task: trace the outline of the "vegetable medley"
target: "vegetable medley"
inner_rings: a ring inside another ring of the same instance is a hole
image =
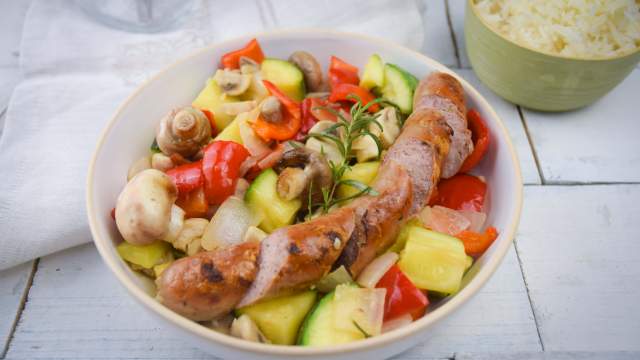
[[[373,184],[386,154],[400,134],[406,119],[412,112],[418,79],[397,65],[386,63],[377,55],[372,55],[362,70],[333,55],[329,60],[328,76],[311,53],[297,50],[286,60],[266,57],[255,38],[244,47],[221,57],[218,69],[191,105],[175,109],[161,119],[149,154],[131,165],[126,185],[112,214],[124,241],[117,246],[118,254],[135,270],[158,280],[178,259],[232,248],[240,244],[259,243],[286,226],[308,222],[344,207],[359,198],[380,196]],[[484,205],[488,188],[483,178],[469,174],[482,159],[490,141],[488,128],[478,112],[471,109],[466,116],[474,146],[456,175],[440,181],[430,193],[428,204],[408,220],[404,218],[396,240],[356,274],[343,266],[331,269],[315,284],[241,307],[210,320],[205,314],[192,313],[188,316],[215,330],[251,341],[286,345],[321,346],[348,342],[375,336],[409,324],[428,312],[430,304],[459,291],[464,273],[498,236],[495,228],[487,226]],[[200,270],[214,284],[228,275],[210,264]],[[335,238],[333,246],[342,249],[340,237]],[[307,251],[289,246],[288,253]]]

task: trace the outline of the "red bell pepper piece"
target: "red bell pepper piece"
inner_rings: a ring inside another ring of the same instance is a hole
[[[352,97],[355,96],[360,99],[363,105],[367,105],[371,101],[375,100],[375,97],[367,90],[363,88],[356,85],[348,84],[341,84],[332,89],[329,97],[329,101],[333,102],[342,101],[348,101],[354,103],[358,100]],[[377,103],[372,105],[367,109],[371,112],[377,112],[380,108]]]
[[[490,135],[486,123],[479,113],[479,112],[474,109],[468,111],[467,116],[469,127],[472,133],[472,138],[474,145],[474,151],[465,159],[458,173],[464,173],[469,171],[475,167],[482,159],[488,149],[490,142]]]
[[[202,170],[204,177],[204,193],[209,204],[216,205],[221,204],[226,198],[234,193],[235,186],[237,181],[240,176],[240,166],[250,155],[247,149],[241,145],[231,141],[215,141],[204,148],[204,155],[202,165]]]
[[[221,60],[221,64],[223,68],[234,69],[239,69],[239,61],[242,56],[250,58],[258,63],[262,63],[265,57],[263,52],[259,44],[255,38],[242,48],[228,53],[222,56]]]
[[[335,122],[337,120],[337,116],[326,108],[332,108],[337,112],[340,108],[338,104],[329,103],[327,100],[318,98],[306,98],[302,101],[301,108],[301,127],[294,139],[298,141],[304,140],[310,129],[320,120],[326,120]]]
[[[424,292],[417,288],[405,274],[401,271],[397,265],[393,265],[383,276],[376,285],[377,288],[386,288],[384,319],[385,321],[408,313],[415,319],[423,314],[425,309],[429,303],[428,299]]]
[[[217,127],[215,121],[215,117],[213,113],[211,111],[203,109],[199,109],[205,114],[209,122],[211,129],[211,136],[214,137],[216,136],[218,132]]]
[[[466,174],[458,174],[448,179],[443,179],[438,183],[437,192],[433,205],[439,205],[456,210],[461,210],[482,211],[483,206],[487,189],[486,183],[474,176]]]
[[[188,193],[200,187],[204,184],[204,179],[202,171],[202,160],[197,162],[185,164],[171,169],[165,173],[172,179],[178,190],[178,194],[180,195]]]
[[[176,205],[183,209],[185,212],[185,218],[199,218],[206,217],[208,212],[209,206],[208,202],[205,195],[204,188],[201,186],[195,190],[188,193],[179,195],[176,201]]]
[[[476,257],[482,255],[488,248],[498,236],[497,230],[493,227],[488,227],[484,233],[478,233],[467,230],[463,231],[455,237],[460,239],[464,244],[465,252],[470,256]]]
[[[358,68],[334,56],[331,56],[328,72],[329,79],[331,88],[335,88],[337,85],[346,83],[347,84],[359,85]]]
[[[283,118],[280,123],[272,123],[259,116],[253,124],[253,128],[256,134],[266,141],[275,140],[288,140],[294,137],[301,127],[301,111],[299,103],[291,99],[269,81],[263,79],[263,83],[271,95],[276,97],[284,108],[282,112]]]

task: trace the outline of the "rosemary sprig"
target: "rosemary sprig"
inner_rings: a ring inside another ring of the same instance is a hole
[[[343,179],[344,174],[351,169],[350,163],[356,157],[352,148],[353,144],[358,138],[368,136],[375,142],[378,151],[377,158],[380,158],[383,148],[379,137],[370,131],[371,125],[376,125],[382,132],[382,126],[377,120],[375,115],[368,113],[368,109],[375,104],[385,102],[381,97],[363,105],[361,99],[354,95],[348,96],[357,102],[350,108],[350,120],[334,109],[325,106],[320,108],[335,114],[337,118],[336,123],[319,133],[309,133],[307,137],[313,137],[334,143],[342,157],[340,163],[329,162],[332,173],[333,186],[326,188],[322,188],[322,203],[313,205],[319,206],[323,213],[327,213],[333,206],[366,194],[379,195],[374,189],[356,180],[348,179]],[[355,187],[359,190],[356,194],[342,198],[336,198],[336,193],[339,186],[344,184]],[[309,208],[311,211],[312,204]]]

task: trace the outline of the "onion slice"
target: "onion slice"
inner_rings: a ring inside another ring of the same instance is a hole
[[[383,334],[405,326],[413,322],[412,316],[407,313],[384,322],[382,326],[382,332]]]
[[[457,211],[441,206],[437,205],[433,207],[425,207],[418,215],[418,217],[425,227],[427,227],[435,231],[450,235],[455,236],[461,232],[468,229],[471,224],[470,220]]]
[[[240,136],[244,146],[254,158],[260,159],[267,155],[271,150],[267,143],[257,136],[252,128],[249,124],[249,122],[254,121],[258,114],[257,110],[240,114],[236,117],[236,121],[238,121],[238,125]]]
[[[354,282],[353,281],[351,276],[344,266],[340,266],[340,267],[332,272],[324,276],[321,280],[316,283],[316,288],[320,291],[326,293],[333,291],[338,285],[343,284]]]
[[[261,222],[260,216],[249,209],[241,198],[231,196],[222,203],[205,229],[201,242],[201,246],[206,250],[212,250],[231,246],[243,242],[244,236],[247,230],[251,226],[255,226]]]
[[[470,222],[469,230],[478,233],[482,233],[483,231],[484,225],[486,221],[486,214],[483,212],[478,212],[470,210],[460,210],[459,213],[468,219]]]
[[[388,270],[397,262],[399,257],[397,253],[392,252],[388,252],[375,259],[366,267],[363,270],[358,277],[356,282],[360,285],[366,288],[375,288],[375,286]]]

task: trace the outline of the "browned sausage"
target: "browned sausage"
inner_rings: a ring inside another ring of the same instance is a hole
[[[403,222],[426,204],[454,147],[455,131],[450,122],[457,112],[456,122],[463,121],[466,130],[466,119],[458,114],[464,109],[464,94],[454,78],[444,74],[436,74],[420,81],[426,92],[416,93],[418,106],[407,120],[400,135],[385,156],[373,186],[380,194],[376,196],[365,196],[357,199],[349,205],[307,222],[279,229],[262,241],[257,265],[255,259],[258,246],[244,244],[221,251],[224,255],[213,252],[177,261],[164,272],[158,282],[159,296],[162,302],[179,313],[197,320],[209,319],[232,310],[236,306],[243,306],[268,298],[305,288],[317,281],[333,267],[344,265],[355,276],[378,254],[388,248],[393,242]],[[253,254],[253,260],[238,258],[240,264],[248,263],[244,276],[234,275],[233,266],[222,266],[230,263],[217,260],[234,258],[241,246],[247,246],[246,253]],[[207,279],[208,270],[212,265],[223,280],[216,282],[218,275]],[[250,286],[240,278],[252,282]]]
[[[449,151],[442,167],[441,177],[448,178],[456,174],[467,157],[473,150],[473,144],[470,131],[467,126],[466,113],[466,108],[464,100],[464,92],[461,84],[452,76],[448,74],[439,72],[434,72],[421,80],[414,95],[414,112],[418,112],[422,109],[434,109],[440,112],[453,131],[451,137],[451,143]]]
[[[359,210],[358,215],[357,229],[333,268],[344,266],[354,277],[379,254],[393,244],[404,221],[424,207],[440,175],[440,168],[449,146],[450,129],[439,112],[431,110],[421,110],[412,114],[407,120],[401,134],[385,156],[378,175],[373,186],[380,194],[376,196],[360,197],[348,206]]]
[[[262,240],[258,265],[259,270],[255,280],[238,306],[243,306],[251,304],[259,300],[306,288],[316,282],[329,271],[353,232],[355,221],[355,213],[353,209],[347,208],[342,208],[307,222],[286,227],[277,230]]]
[[[254,280],[257,270],[257,258],[260,244],[255,242],[249,242],[217,251],[205,252],[177,260],[163,272],[156,282],[158,287],[158,299],[167,307],[184,316],[197,321],[209,320],[227,313],[236,306]]]

